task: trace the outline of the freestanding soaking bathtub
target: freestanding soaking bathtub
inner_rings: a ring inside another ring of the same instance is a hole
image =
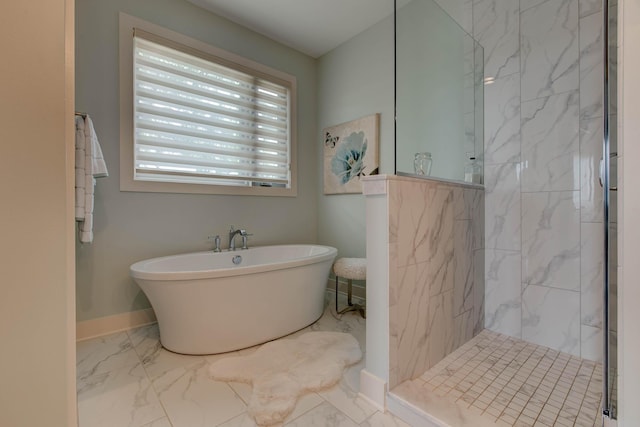
[[[329,271],[337,253],[335,248],[316,245],[277,245],[251,248],[246,250],[217,252],[199,252],[144,260],[131,265],[130,273],[149,299],[157,317],[162,345],[170,351],[186,354],[214,354],[245,348],[278,338],[303,328],[317,320],[323,314],[325,293]]]

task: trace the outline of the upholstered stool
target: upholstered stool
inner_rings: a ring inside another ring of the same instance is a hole
[[[333,267],[336,283],[336,300],[335,304],[337,313],[342,314],[349,311],[358,311],[363,318],[366,318],[365,307],[352,303],[352,280],[366,280],[366,258],[340,258],[334,263]],[[338,303],[338,289],[339,277],[347,278],[348,284],[348,306],[341,310],[339,310]]]

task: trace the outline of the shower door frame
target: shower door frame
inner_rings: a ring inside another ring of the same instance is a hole
[[[617,156],[617,153],[611,153],[610,148],[609,85],[609,0],[602,0],[603,24],[603,131],[602,157],[600,175],[600,180],[603,190],[603,230],[604,234],[603,243],[603,321],[602,325],[603,341],[603,380],[602,409],[603,417],[611,419],[617,419],[612,403],[611,396],[613,392],[612,382],[610,377],[611,353],[611,346],[612,342],[610,328],[611,303],[617,304],[617,301],[612,301],[610,297],[610,275],[611,239],[609,213],[610,207],[610,191],[617,191],[617,188],[611,188],[610,171],[611,156]]]

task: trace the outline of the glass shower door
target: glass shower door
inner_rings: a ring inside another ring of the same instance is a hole
[[[604,338],[603,371],[603,414],[613,419],[617,418],[617,287],[618,283],[617,276],[618,263],[617,248],[617,146],[617,2],[609,6],[609,0],[603,0],[603,23],[607,35],[604,50],[605,64],[604,68],[603,115],[604,132],[603,145],[603,164],[602,171],[604,222],[604,293],[603,334]]]

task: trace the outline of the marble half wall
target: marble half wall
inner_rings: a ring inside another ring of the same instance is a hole
[[[388,384],[389,390],[403,381],[417,377],[474,336],[484,328],[484,189],[480,186],[444,181],[397,176],[378,176],[365,184],[365,194],[369,197],[386,197],[387,218],[378,224],[368,224],[367,241],[370,233],[387,233],[386,248],[367,248],[368,262],[376,256],[369,251],[384,252],[384,259],[376,261],[387,263],[388,277],[374,284],[368,276],[367,293],[372,286],[388,286],[388,305],[378,304],[380,310],[388,309]],[[367,187],[378,189],[377,194],[368,193]],[[378,316],[369,309],[368,316]]]

